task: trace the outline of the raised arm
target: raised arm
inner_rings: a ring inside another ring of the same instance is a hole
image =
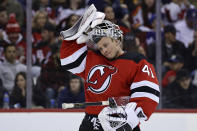
[[[87,52],[87,48],[86,44],[78,44],[74,41],[68,41],[64,40],[62,43],[60,51],[60,55],[61,65],[65,70],[69,71],[74,74],[78,75],[82,77],[84,77],[83,74],[84,69],[85,71],[86,58]]]
[[[83,75],[85,68],[87,56],[87,47],[85,43],[90,40],[89,39],[89,38],[87,34],[86,34],[89,30],[102,22],[105,16],[104,13],[100,12],[97,12],[97,11],[94,5],[92,5],[85,11],[84,15],[79,18],[79,19],[70,29],[63,31],[60,33],[64,40],[62,43],[60,51],[60,54],[61,64],[65,70],[67,70],[74,74],[84,77]]]

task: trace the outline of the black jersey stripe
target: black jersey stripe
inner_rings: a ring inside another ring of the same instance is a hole
[[[130,52],[126,52],[126,53],[117,58],[118,59],[124,59],[131,60],[137,63],[138,63],[142,60],[144,59],[145,60],[149,62],[150,63],[152,62],[145,56],[139,53]]]
[[[81,55],[76,61],[75,61],[69,64],[63,66],[62,65],[63,69],[68,70],[75,68],[79,66],[80,66],[80,65],[85,58],[87,54],[87,51],[86,51],[82,54]]]
[[[160,92],[154,89],[147,86],[142,86],[131,90],[131,94],[134,94],[136,92],[143,92],[150,93],[157,96],[158,97],[160,97]]]

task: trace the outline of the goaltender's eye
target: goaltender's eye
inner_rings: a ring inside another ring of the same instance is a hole
[[[106,44],[105,42],[103,45],[104,48],[107,48],[108,46],[107,42]]]
[[[102,51],[104,49],[100,47],[100,48],[97,49],[100,51]]]

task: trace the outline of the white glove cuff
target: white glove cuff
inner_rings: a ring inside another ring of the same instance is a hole
[[[78,45],[79,44],[85,43],[89,41],[89,39],[87,35],[82,34],[80,37],[79,35],[79,39],[78,37],[76,41]]]

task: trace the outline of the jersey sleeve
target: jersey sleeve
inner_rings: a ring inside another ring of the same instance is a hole
[[[132,83],[130,87],[131,93],[131,97],[130,101],[132,102],[136,102],[137,103],[137,107],[141,107],[143,110],[143,111],[147,117],[148,118],[149,118],[151,114],[155,111],[156,107],[157,106],[159,102],[159,98],[160,94],[159,85],[156,75],[153,65],[149,63],[144,59],[141,59],[137,65],[137,69]]]
[[[60,59],[62,68],[70,72],[79,76],[84,77],[83,75],[84,73],[86,63],[87,53],[87,48],[86,44],[78,44],[74,41],[65,41],[65,39],[62,43],[60,50]]]

